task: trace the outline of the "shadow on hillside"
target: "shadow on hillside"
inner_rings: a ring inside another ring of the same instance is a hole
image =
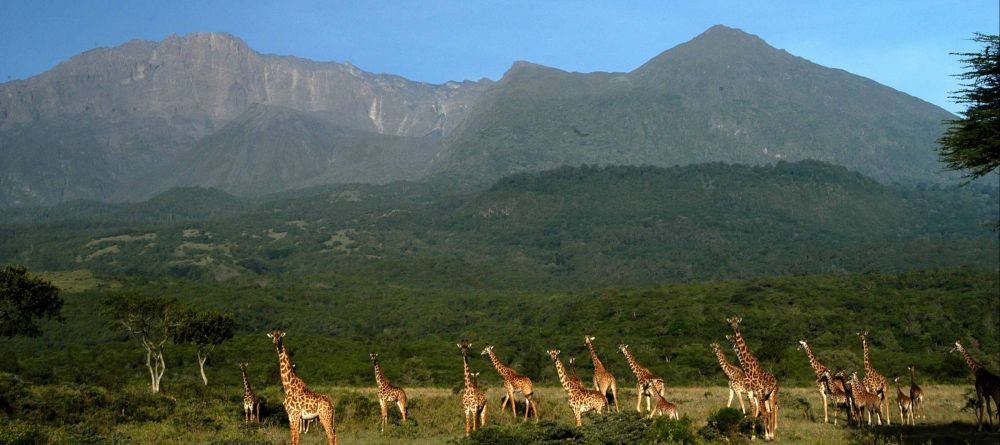
[[[993,431],[977,431],[975,424],[955,422],[948,424],[930,424],[902,427],[895,424],[890,427],[880,427],[855,431],[852,435],[851,443],[860,445],[879,444],[903,444],[907,445],[942,444],[983,444],[995,445],[1000,444],[1000,433],[995,425]]]

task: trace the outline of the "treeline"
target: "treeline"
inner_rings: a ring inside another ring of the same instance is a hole
[[[969,375],[963,360],[947,351],[958,338],[990,369],[997,370],[1000,342],[1000,282],[995,271],[954,269],[893,273],[835,274],[680,284],[663,287],[569,291],[433,291],[370,283],[369,287],[340,283],[338,275],[239,279],[223,284],[167,279],[128,281],[108,290],[96,289],[64,295],[66,324],[48,323],[40,339],[15,339],[2,345],[3,369],[34,383],[83,382],[111,387],[126,381],[149,381],[142,346],[119,331],[110,330],[98,307],[108,292],[172,299],[201,310],[232,314],[236,336],[216,347],[205,368],[209,381],[240,385],[239,361],[250,361],[259,384],[280,385],[275,352],[264,333],[277,326],[288,332],[286,343],[302,376],[312,382],[334,385],[370,385],[373,376],[367,353],[379,352],[385,372],[401,385],[457,386],[461,383],[461,357],[455,345],[457,339],[469,338],[478,350],[488,342],[502,360],[545,385],[558,383],[545,350],[558,347],[566,357],[576,356],[582,375],[589,375],[591,365],[582,336],[593,335],[602,360],[624,382],[632,377],[616,346],[626,342],[641,363],[667,379],[668,385],[724,385],[726,381],[708,345],[729,332],[724,318],[737,313],[743,317],[742,331],[759,359],[786,385],[810,385],[814,377],[804,351],[797,350],[798,340],[806,339],[827,366],[861,370],[862,347],[855,333],[869,329],[873,364],[885,375],[906,374],[906,366],[915,365],[922,382],[964,383]],[[166,345],[164,387],[183,376],[194,377],[199,371],[195,346],[183,344]],[[500,383],[486,358],[472,362],[488,385]]]

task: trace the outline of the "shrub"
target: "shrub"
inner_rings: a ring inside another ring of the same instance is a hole
[[[0,445],[28,445],[43,444],[47,442],[46,435],[40,430],[38,426],[24,423],[12,423],[8,424],[0,424]]]
[[[506,445],[510,444],[529,445],[538,445],[579,443],[581,436],[573,427],[549,421],[541,421],[537,423],[522,423],[510,425],[488,425],[474,432],[470,436],[457,441],[457,445]]]
[[[705,439],[710,441],[717,440],[723,440],[729,442],[736,442],[748,436],[751,431],[752,421],[739,410],[734,408],[722,408],[709,415],[707,425],[699,431],[699,435]]]
[[[646,432],[645,437],[650,443],[657,444],[675,444],[692,445],[697,443],[698,439],[693,430],[692,420],[688,416],[684,416],[676,420],[665,417],[660,417],[654,420],[652,424]]]

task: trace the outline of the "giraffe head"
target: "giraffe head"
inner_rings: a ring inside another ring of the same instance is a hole
[[[248,363],[244,362],[240,362],[239,365],[240,369],[244,371],[246,371],[247,367],[248,367]]]
[[[371,354],[370,352],[370,359],[373,363],[374,364],[378,364],[378,353],[376,353],[372,352]]]
[[[480,372],[470,372],[469,375],[470,381],[473,387],[474,386],[478,386],[478,377],[480,374]]]
[[[727,321],[734,330],[737,330],[740,323],[741,323],[742,319],[740,316],[735,315],[731,317],[726,319]]]
[[[859,331],[857,334],[859,338],[862,342],[865,342],[866,338],[866,336],[870,333],[866,330],[861,330],[863,331]]]
[[[276,348],[278,352],[281,352],[282,346],[282,339],[286,333],[278,329],[276,329],[266,334],[271,339]]]
[[[628,353],[628,351],[629,345],[625,344],[619,344],[618,348],[621,353],[627,355]]]
[[[718,354],[721,351],[720,346],[717,342],[712,342],[710,345],[710,346],[714,353]]]
[[[462,340],[456,345],[461,349],[463,356],[467,356],[467,355],[469,348],[473,345],[467,340]]]
[[[964,351],[964,348],[960,342],[960,340],[956,340],[953,345],[955,345],[949,352],[953,353],[957,351],[957,352],[961,352]]]
[[[896,376],[894,376],[893,380],[898,386],[899,381],[899,377],[897,374]]]
[[[558,360],[558,356],[561,351],[559,350],[546,350],[547,354],[550,355],[551,359],[554,361]]]
[[[805,349],[808,351],[809,347],[807,341],[803,339],[803,340],[798,341],[799,345],[797,348],[798,350]]]
[[[585,340],[585,344],[590,345],[592,344],[592,341],[596,339],[596,337],[585,335],[584,340]]]
[[[568,363],[571,368],[575,367],[575,358],[574,356],[570,356],[568,359]]]
[[[725,338],[729,341],[731,345],[735,348],[737,344],[736,341],[735,337],[732,335],[725,335]]]
[[[492,345],[488,344],[487,343],[481,353],[481,355],[487,355],[491,353],[494,347]]]

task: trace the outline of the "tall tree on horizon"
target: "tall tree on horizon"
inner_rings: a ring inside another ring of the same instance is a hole
[[[939,156],[949,170],[963,170],[970,181],[995,172],[1000,166],[1000,36],[976,33],[973,41],[985,44],[981,52],[967,53],[951,53],[962,57],[967,72],[955,75],[965,81],[964,88],[954,92],[952,97],[958,103],[968,105],[967,109],[959,113],[962,118],[945,121],[950,126],[939,140]]]

